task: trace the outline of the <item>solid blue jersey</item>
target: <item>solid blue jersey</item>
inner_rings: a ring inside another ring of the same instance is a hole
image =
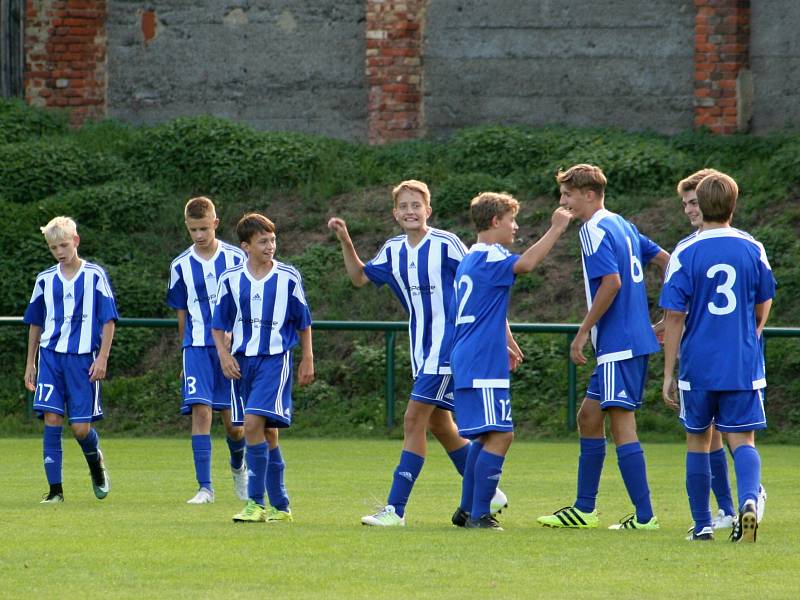
[[[456,294],[457,312],[454,343],[451,358],[456,389],[471,388],[509,388],[510,369],[506,333],[506,321],[511,287],[515,280],[514,265],[521,257],[510,253],[499,244],[490,245],[479,243],[472,246],[458,268]]]
[[[755,306],[773,298],[775,291],[775,281],[763,246],[748,234],[733,228],[720,228],[701,232],[682,241],[671,256],[660,301],[662,308],[688,313],[680,349],[679,387],[684,390],[750,390],[764,388],[766,384],[761,346],[756,331]]]
[[[305,297],[300,274],[294,267],[273,260],[273,267],[262,280],[255,279],[248,270],[245,262],[223,273],[220,279],[216,306],[213,316],[213,328],[233,332],[232,352],[251,356],[280,354],[294,347],[299,341],[298,330],[304,330],[311,325],[311,315]]]
[[[106,322],[119,319],[109,279],[104,270],[98,265],[82,260],[81,267],[71,280],[64,279],[58,264],[38,274],[34,287],[33,293],[23,319],[25,323],[42,327],[40,346],[59,353],[88,354],[98,349],[101,344],[102,327]]]
[[[622,285],[609,308],[592,329],[592,340],[598,364],[626,359],[659,351],[659,345],[651,327],[644,276],[644,266],[662,251],[659,246],[638,231],[635,226],[618,215],[602,208],[594,214],[580,229],[583,269],[587,304],[590,309],[604,275],[618,274]]]
[[[406,235],[397,236],[387,241],[375,257],[365,265],[364,271],[367,277],[378,286],[386,284],[398,298],[409,315],[409,332],[412,372],[414,377],[420,374],[448,374],[455,313],[453,285],[457,268],[467,249],[455,235],[431,227],[423,239],[414,248],[408,244]]]
[[[167,304],[174,309],[187,311],[182,346],[215,346],[211,333],[212,315],[216,301],[218,281],[224,271],[244,261],[246,257],[242,250],[218,239],[218,246],[214,255],[206,261],[200,257],[191,246],[172,261],[170,268],[170,277],[167,295]]]

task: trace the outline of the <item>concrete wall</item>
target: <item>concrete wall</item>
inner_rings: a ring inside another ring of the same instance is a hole
[[[601,125],[672,132],[691,128],[693,119],[694,31],[695,12],[692,0],[492,0],[430,0],[427,7],[424,50],[424,110],[428,133],[439,136],[460,127],[481,123]]]
[[[367,95],[364,68],[364,0],[174,0],[142,1],[109,0],[108,5],[108,116],[135,123],[155,123],[185,115],[208,114],[235,119],[265,130],[289,130],[330,135],[355,140],[367,140]]]
[[[797,33],[800,28],[800,2],[796,0],[753,0],[751,7],[751,41],[750,54],[753,79],[753,106],[752,129],[757,133],[787,129],[800,132],[800,38]]]

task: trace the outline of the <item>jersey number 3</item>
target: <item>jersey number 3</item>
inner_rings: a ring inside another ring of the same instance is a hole
[[[723,273],[725,277],[724,281],[716,287],[716,293],[724,295],[726,303],[722,306],[717,306],[714,302],[710,302],[706,305],[710,313],[716,315],[726,315],[731,313],[737,308],[737,300],[732,290],[736,279],[736,271],[731,265],[725,264],[716,264],[709,268],[706,274],[708,278],[713,279],[717,273]]]

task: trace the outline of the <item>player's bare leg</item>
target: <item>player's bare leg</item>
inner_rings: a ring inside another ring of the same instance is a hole
[[[431,404],[426,404],[409,398],[404,417],[404,437],[403,450],[420,456],[425,457],[427,453],[427,430],[433,414],[436,412],[436,406]]]

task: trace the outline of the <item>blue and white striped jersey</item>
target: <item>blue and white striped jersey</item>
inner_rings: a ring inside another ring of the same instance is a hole
[[[388,240],[374,258],[365,265],[365,274],[377,286],[388,285],[409,315],[409,332],[412,373],[415,378],[420,374],[450,374],[450,354],[456,310],[453,289],[456,271],[467,250],[458,237],[446,231],[430,228],[424,238],[414,247],[409,246],[406,235],[400,235]]]
[[[650,322],[647,294],[644,279],[644,266],[662,251],[659,246],[638,231],[635,226],[620,216],[603,208],[594,214],[591,219],[582,225],[579,233],[581,245],[584,279],[587,304],[590,309],[603,276],[617,273],[620,277],[622,286],[608,309],[592,329],[592,339],[598,364],[629,359],[633,357],[658,352],[659,346]]]
[[[40,346],[59,353],[86,354],[96,351],[101,345],[102,328],[105,323],[119,318],[109,279],[104,270],[97,265],[83,260],[80,268],[70,281],[63,278],[58,264],[40,273],[35,282],[33,293],[23,319],[25,323],[42,327]]]
[[[680,242],[671,256],[660,301],[662,308],[688,313],[680,346],[679,387],[684,390],[747,390],[760,389],[766,386],[761,340],[757,338],[755,306],[773,298],[776,284],[763,245],[745,232],[732,228],[721,228],[701,232]]]
[[[472,246],[457,271],[456,299],[458,312],[455,323],[455,337],[451,359],[456,389],[473,388],[508,388],[510,384],[510,372],[506,333],[506,321],[511,287],[516,279],[513,269],[520,256],[511,253],[499,244],[478,243]]]
[[[212,316],[217,297],[218,281],[224,271],[243,262],[247,256],[241,249],[218,239],[217,252],[208,260],[202,259],[191,246],[172,261],[170,268],[170,277],[167,294],[167,304],[174,309],[187,311],[183,342],[182,347],[197,346],[215,346],[211,333]]]
[[[247,268],[247,261],[224,272],[220,278],[215,310],[213,316],[213,328],[233,332],[232,354],[240,353],[249,356],[280,354],[296,346],[299,340],[298,331],[307,329],[312,323],[310,310],[307,304],[300,274],[296,268],[273,260],[273,268],[262,280],[255,279]]]

